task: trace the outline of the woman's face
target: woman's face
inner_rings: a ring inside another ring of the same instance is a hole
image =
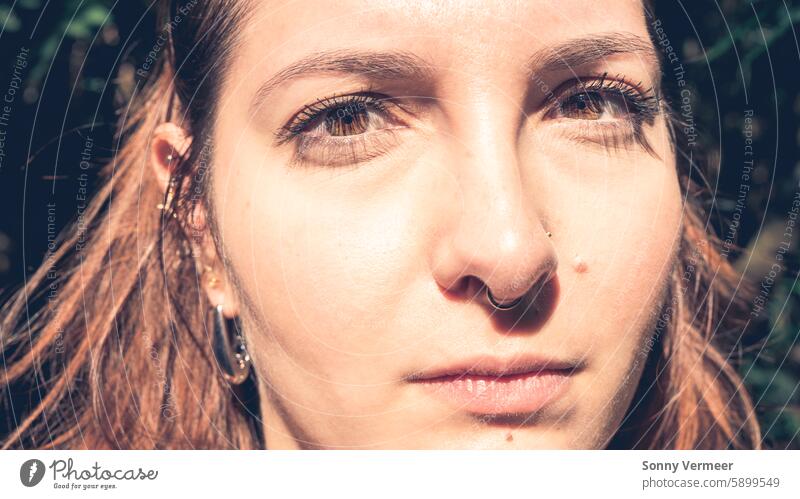
[[[495,2],[359,1],[254,2],[231,59],[217,109],[211,197],[227,269],[237,290],[235,297],[259,380],[268,448],[591,448],[605,446],[621,423],[638,383],[674,260],[680,230],[681,198],[665,120],[653,95],[660,76],[641,3],[632,0]],[[523,303],[513,310],[495,310],[486,299],[486,286],[500,302],[524,297]]]

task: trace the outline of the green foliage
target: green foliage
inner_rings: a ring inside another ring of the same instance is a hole
[[[19,18],[8,6],[4,5],[0,5],[0,22],[2,22],[2,27],[4,32],[18,32],[21,26],[21,22]]]

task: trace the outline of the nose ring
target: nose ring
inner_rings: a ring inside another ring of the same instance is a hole
[[[506,303],[501,303],[496,300],[493,296],[490,289],[487,287],[486,294],[489,302],[495,309],[502,310],[509,310],[514,308],[519,305],[522,301],[522,296],[510,302]]]

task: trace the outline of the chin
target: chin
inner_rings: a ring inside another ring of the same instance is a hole
[[[570,438],[568,432],[562,429],[549,429],[534,427],[526,427],[495,425],[485,425],[479,428],[474,428],[469,430],[453,428],[417,437],[412,440],[405,440],[399,447],[414,449],[470,450],[549,450],[590,448],[581,446]]]

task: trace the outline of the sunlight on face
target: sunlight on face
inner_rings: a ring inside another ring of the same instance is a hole
[[[657,96],[660,75],[641,4],[630,0],[509,2],[489,8],[482,2],[392,1],[258,2],[242,31],[218,108],[212,197],[229,270],[236,278],[249,348],[259,375],[268,447],[453,448],[584,448],[604,446],[618,428],[636,388],[674,258],[680,225],[681,199],[665,121]],[[524,296],[523,307],[498,311],[486,301],[485,286],[502,302]]]

